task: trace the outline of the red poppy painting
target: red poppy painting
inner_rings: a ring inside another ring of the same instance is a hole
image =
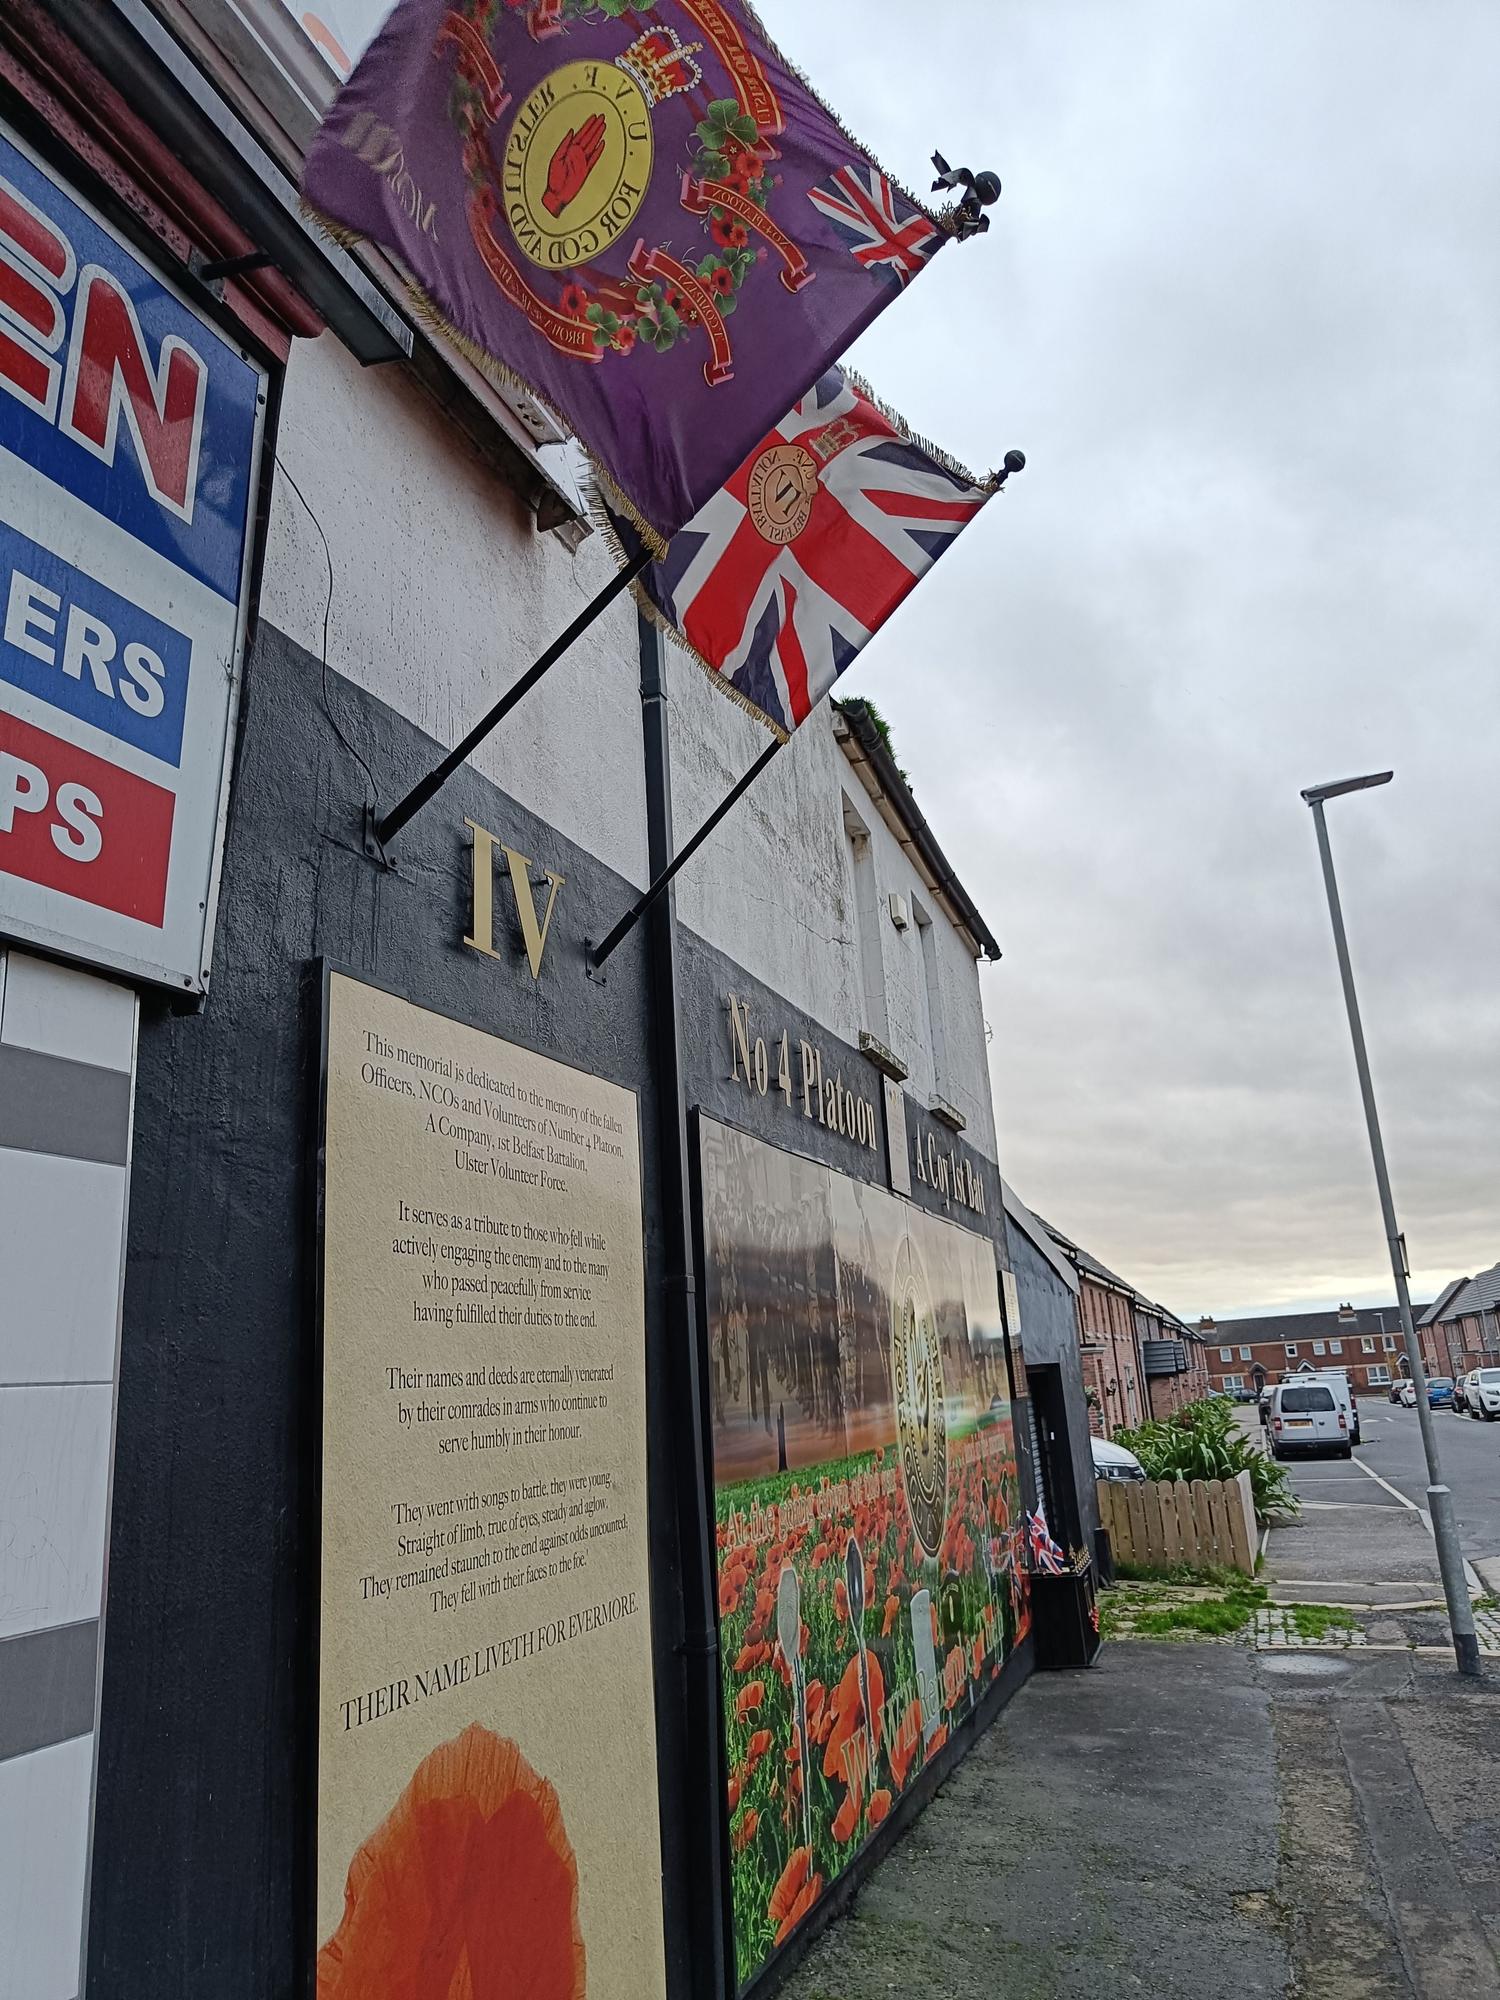
[[[1026,1578],[1012,1569],[1007,1524],[1021,1516],[1021,1499],[992,1240],[922,1213],[895,1197],[704,1119],[700,1129],[715,1456],[720,1629],[731,1836],[731,1882],[738,1981],[743,1985],[796,1930],[987,1695],[1026,1626]]]
[[[565,2000],[586,2000],[586,1961],[578,1910],[579,1876],[556,1792],[529,1764],[515,1743],[476,1724],[425,1756],[392,1809],[355,1855],[349,1868],[342,1921],[317,1955],[317,2000]]]

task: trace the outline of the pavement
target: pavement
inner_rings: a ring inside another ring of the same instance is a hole
[[[1500,1677],[1464,1683],[1445,1664],[1410,1653],[1261,1653],[1241,1645],[1130,1641],[1108,1645],[1094,1670],[1034,1676],[791,1978],[787,2000],[869,2000],[888,1993],[930,2000],[1267,2000],[1484,2000],[1500,1993]]]
[[[824,1932],[785,1990],[789,2000],[869,2000],[892,1991],[915,2000],[1122,2000],[1254,2000],[1288,1991],[1292,1958],[1274,1911],[1278,1861],[1276,1754],[1269,1703],[1255,1653],[1239,1647],[1126,1643],[1109,1645],[1092,1671],[1034,1675],[862,1890],[851,1912]]]
[[[1296,1518],[1272,1527],[1265,1551],[1265,1577],[1277,1602],[1333,1603],[1401,1610],[1442,1604],[1442,1585],[1425,1507],[1427,1478],[1416,1412],[1371,1399],[1360,1399],[1362,1441],[1351,1459],[1290,1459],[1282,1462],[1303,1508]],[[1500,1426],[1436,1411],[1443,1475],[1453,1492],[1472,1592],[1500,1594]],[[1253,1411],[1241,1410],[1240,1422],[1253,1436],[1261,1436]]]

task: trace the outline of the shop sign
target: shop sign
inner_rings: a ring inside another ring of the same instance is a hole
[[[197,991],[206,987],[243,637],[247,556],[265,397],[265,376],[52,170],[0,125],[0,933],[143,979]]]
[[[875,1151],[879,1129],[874,1101],[845,1086],[842,1069],[825,1068],[821,1047],[801,1037],[794,1043],[787,1029],[768,1039],[753,1030],[750,1004],[731,994],[727,996],[731,1068],[731,1079],[762,1098],[779,1091],[788,1109],[800,1110],[803,1117]]]

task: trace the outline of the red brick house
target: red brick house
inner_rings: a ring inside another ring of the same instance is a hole
[[[1135,1324],[1136,1290],[1049,1223],[1043,1225],[1076,1271],[1080,1281],[1079,1310],[1080,1349],[1092,1431],[1108,1438],[1118,1429],[1137,1426],[1148,1414],[1142,1361]]]
[[[1400,1314],[1394,1304],[1377,1309],[1344,1307],[1331,1311],[1278,1314],[1219,1321],[1207,1317],[1198,1322],[1213,1389],[1234,1393],[1257,1388],[1299,1369],[1344,1368],[1355,1390],[1380,1390],[1406,1371]],[[1418,1305],[1413,1312],[1419,1321],[1427,1308]]]
[[[1435,1303],[1417,1317],[1425,1363],[1430,1372],[1458,1376],[1481,1366],[1500,1365],[1500,1263],[1474,1277],[1457,1279],[1446,1286]]]

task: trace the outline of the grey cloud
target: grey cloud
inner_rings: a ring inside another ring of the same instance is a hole
[[[1020,443],[1030,467],[915,595],[850,682],[880,702],[938,834],[1007,950],[985,980],[1004,1167],[1024,1196],[1137,1283],[1187,1314],[1389,1295],[1389,1282],[1303,784],[1392,764],[1395,786],[1330,810],[1401,1214],[1421,1290],[1500,1255],[1500,785],[1495,774],[1500,607],[1500,247],[1492,221],[1500,170],[1500,12],[1488,1],[1294,0],[1002,0],[810,10],[765,0],[767,22],[901,178],[921,184],[929,150],[999,168],[1007,187],[988,238],[944,255],[860,344],[858,363],[915,424],[976,465]]]

